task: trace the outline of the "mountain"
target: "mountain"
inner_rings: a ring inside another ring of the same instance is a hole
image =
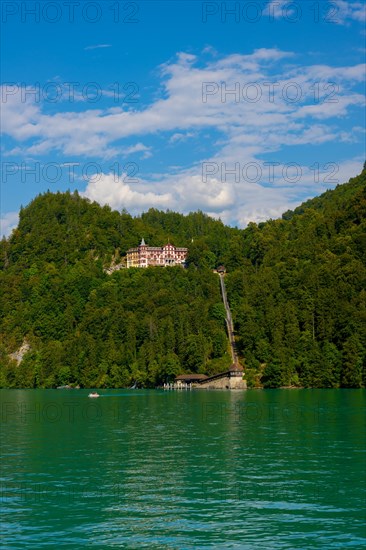
[[[366,169],[360,176],[303,204],[292,212],[287,212],[282,218],[258,225],[252,224],[243,232],[245,266],[230,273],[227,282],[228,296],[232,307],[239,349],[246,359],[248,380],[253,384],[261,383],[266,387],[275,387],[297,385],[308,387],[365,387],[366,308]]]
[[[19,225],[9,239],[0,242],[0,385],[4,387],[52,387],[64,384],[80,384],[86,387],[118,387],[133,384],[156,386],[182,372],[217,373],[228,367],[230,360],[218,280],[212,269],[221,263],[227,267],[227,288],[235,325],[238,349],[244,361],[248,383],[253,386],[365,387],[366,313],[366,173],[366,169],[357,177],[285,214],[282,218],[257,225],[252,223],[244,230],[228,227],[200,212],[185,215],[152,209],[135,218],[125,211],[117,212],[81,197],[76,193],[46,193],[37,197],[26,207],[21,209]],[[189,248],[188,269],[176,268],[123,269],[108,276],[106,268],[119,261],[129,248],[138,244],[142,237],[151,246],[170,243]]]

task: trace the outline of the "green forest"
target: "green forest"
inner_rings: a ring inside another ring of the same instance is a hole
[[[218,276],[213,271],[219,264],[227,267],[226,284],[234,322],[238,349],[249,387],[274,388],[278,387],[357,388],[366,386],[366,172],[365,168],[359,176],[283,214],[282,218],[258,224],[252,223],[244,230],[229,227],[199,211],[186,215],[152,209],[134,218],[126,211],[117,212],[82,197],[76,192],[42,194],[21,210],[19,224],[10,237],[0,242],[0,387],[21,388],[51,388],[67,384],[85,387],[156,387],[182,373],[214,374],[228,369],[231,362]],[[160,246],[168,242],[189,248],[187,267],[124,269],[107,274],[106,269],[123,258],[129,248],[137,245],[143,236],[149,246]],[[11,355],[25,345],[27,350],[20,362]]]

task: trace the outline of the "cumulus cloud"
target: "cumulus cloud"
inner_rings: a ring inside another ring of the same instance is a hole
[[[82,195],[101,204],[107,204],[116,209],[126,208],[132,212],[137,213],[152,207],[165,209],[170,207],[172,203],[172,195],[168,193],[159,194],[152,191],[148,191],[144,185],[136,185],[132,178],[125,173],[119,177],[115,174],[99,174],[89,180],[86,190]]]
[[[277,218],[285,211],[296,207],[300,202],[323,192],[339,183],[343,183],[362,170],[362,158],[357,158],[341,163],[329,163],[316,168],[297,164],[263,163],[254,162],[239,166],[236,174],[234,164],[229,162],[225,165],[227,172],[223,174],[220,164],[210,160],[208,173],[216,171],[214,175],[204,175],[202,168],[199,176],[195,169],[184,170],[174,175],[165,175],[155,182],[144,180],[131,181],[125,174],[120,177],[110,174],[103,174],[95,180],[90,180],[83,195],[101,204],[107,204],[118,210],[125,208],[134,215],[151,208],[171,209],[186,213],[200,209],[214,217],[222,219],[226,223],[244,227],[250,222],[260,222],[270,218]],[[255,182],[259,173],[260,179]]]
[[[5,236],[6,237],[10,235],[12,230],[17,226],[19,219],[19,214],[20,213],[12,211],[14,212],[8,212],[1,215],[0,220],[0,235],[1,237]]]
[[[102,204],[107,204],[116,209],[125,208],[134,214],[152,207],[166,209],[168,208],[186,212],[202,208],[207,211],[218,212],[233,206],[234,202],[234,193],[233,186],[229,184],[223,186],[219,180],[210,177],[204,182],[202,176],[189,171],[174,175],[176,177],[168,176],[154,184],[150,181],[136,180],[124,173],[119,177],[114,174],[99,174],[95,177],[90,179],[83,195],[92,200]]]
[[[93,175],[89,178],[86,189],[81,195],[102,205],[106,204],[119,211],[123,208],[136,215],[152,207],[164,210],[171,209],[186,213],[200,208],[215,218],[219,218],[225,223],[245,228],[249,222],[260,222],[279,217],[287,210],[295,208],[301,202],[334,187],[338,183],[345,182],[362,171],[363,158],[356,158],[340,163],[330,163],[316,170],[306,166],[298,166],[291,170],[287,165],[279,164],[271,168],[262,163],[261,167],[262,173],[261,182],[249,181],[242,177],[237,182],[234,175],[223,178],[198,176],[193,168],[173,175],[165,175],[157,181],[135,180],[125,173],[118,177],[113,173]],[[0,218],[0,234],[8,236],[18,223],[18,212],[8,212]],[[247,176],[253,179],[253,173],[248,172]],[[296,175],[300,176],[298,181],[294,181]]]

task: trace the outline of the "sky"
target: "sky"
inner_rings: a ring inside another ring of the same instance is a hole
[[[18,222],[18,211],[40,193],[74,190],[93,201],[137,215],[151,208],[187,213],[199,209],[228,224],[244,228],[250,221],[259,222],[278,217],[285,211],[359,174],[365,159],[365,30],[366,2],[359,0],[304,0],[292,2],[273,0],[228,2],[175,1],[61,0],[1,1],[1,235],[9,235]]]

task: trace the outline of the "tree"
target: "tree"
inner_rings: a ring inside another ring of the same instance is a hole
[[[360,343],[359,338],[355,335],[351,335],[346,341],[343,347],[342,354],[342,360],[341,383],[342,387],[349,388],[357,388],[361,387],[362,377],[363,357],[364,351]]]
[[[288,382],[284,366],[283,366],[279,360],[274,360],[266,366],[263,374],[261,380],[264,388],[278,388],[287,384]]]

